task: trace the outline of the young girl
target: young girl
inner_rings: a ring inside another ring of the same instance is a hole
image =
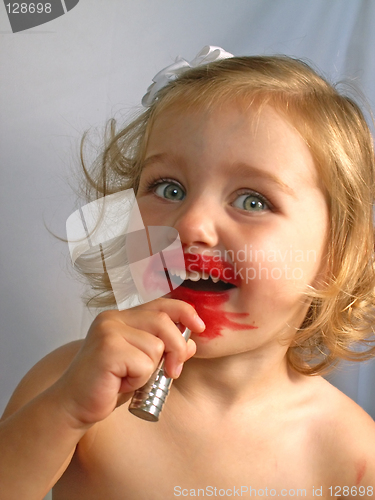
[[[286,57],[234,57],[218,48],[205,48],[191,64],[181,59],[158,74],[144,101],[148,109],[118,135],[114,131],[102,158],[100,174],[93,186],[99,196],[133,187],[145,226],[171,226],[179,232],[185,258],[186,280],[167,296],[125,311],[107,310],[95,318],[86,339],[61,347],[38,363],[20,383],[4,414],[0,428],[1,499],[40,500],[54,484],[54,500],[156,500],[200,496],[280,496],[373,498],[375,482],[375,427],[372,418],[319,375],[340,359],[360,360],[371,357],[370,339],[374,300],[374,235],[371,212],[374,199],[374,155],[371,135],[359,108],[302,62]],[[164,351],[167,374],[176,379],[158,423],[148,423],[127,412],[132,393],[149,379]],[[96,305],[115,305],[107,276],[90,276],[100,293]],[[177,322],[192,330],[191,340],[184,342]]]

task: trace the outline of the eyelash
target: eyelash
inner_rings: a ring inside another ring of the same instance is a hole
[[[160,185],[164,183],[169,183],[174,184],[178,186],[182,189],[184,189],[182,185],[174,179],[168,178],[158,178],[147,182],[145,189],[146,192],[149,193],[151,192],[155,194],[155,189]],[[250,196],[252,195],[256,197],[267,207],[265,210],[274,211],[275,209],[272,203],[264,196],[256,191],[248,189],[242,189],[237,195],[236,199],[241,196],[247,195]],[[241,210],[246,211],[245,208]]]
[[[147,182],[146,186],[145,188],[146,192],[150,192],[154,190],[157,186],[163,183],[168,183],[175,184],[181,187],[182,189],[182,186],[175,180],[168,178],[157,178],[157,179]]]

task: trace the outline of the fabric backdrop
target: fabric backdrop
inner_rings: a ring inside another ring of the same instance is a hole
[[[0,113],[1,294],[0,303],[0,411],[4,407],[18,381],[42,355],[62,344],[85,335],[92,316],[86,311],[80,299],[81,289],[70,269],[67,245],[58,240],[45,229],[65,237],[65,220],[76,207],[72,188],[77,183],[74,173],[78,164],[78,148],[81,135],[87,129],[101,130],[106,120],[113,116],[122,121],[139,106],[141,98],[156,72],[172,62],[178,54],[191,60],[205,44],[218,45],[237,55],[268,54],[281,53],[302,58],[313,63],[332,81],[345,79],[364,93],[374,110],[375,100],[375,29],[375,0],[161,0],[80,0],[77,6],[61,17],[41,26],[14,35],[11,31],[4,5],[0,4],[0,56],[1,60]],[[375,417],[374,383],[375,379],[375,362],[360,365],[342,365],[330,379]]]

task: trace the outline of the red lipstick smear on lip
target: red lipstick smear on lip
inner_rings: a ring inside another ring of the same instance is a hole
[[[206,325],[206,329],[197,336],[206,338],[210,340],[222,335],[221,331],[224,327],[231,328],[238,330],[249,330],[259,328],[255,326],[236,322],[234,320],[249,316],[249,313],[231,313],[220,310],[220,306],[226,302],[229,298],[229,292],[222,292],[218,293],[212,292],[198,292],[181,286],[171,292],[170,297],[187,302],[193,306]]]

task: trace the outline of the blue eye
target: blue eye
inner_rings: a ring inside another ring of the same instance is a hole
[[[174,201],[182,201],[185,197],[185,193],[183,189],[178,185],[174,183],[170,182],[162,182],[155,187],[154,192],[159,197]]]
[[[263,197],[260,195],[253,193],[252,194],[248,193],[248,194],[241,195],[237,198],[233,204],[237,208],[250,212],[264,212],[269,210],[269,206]]]

